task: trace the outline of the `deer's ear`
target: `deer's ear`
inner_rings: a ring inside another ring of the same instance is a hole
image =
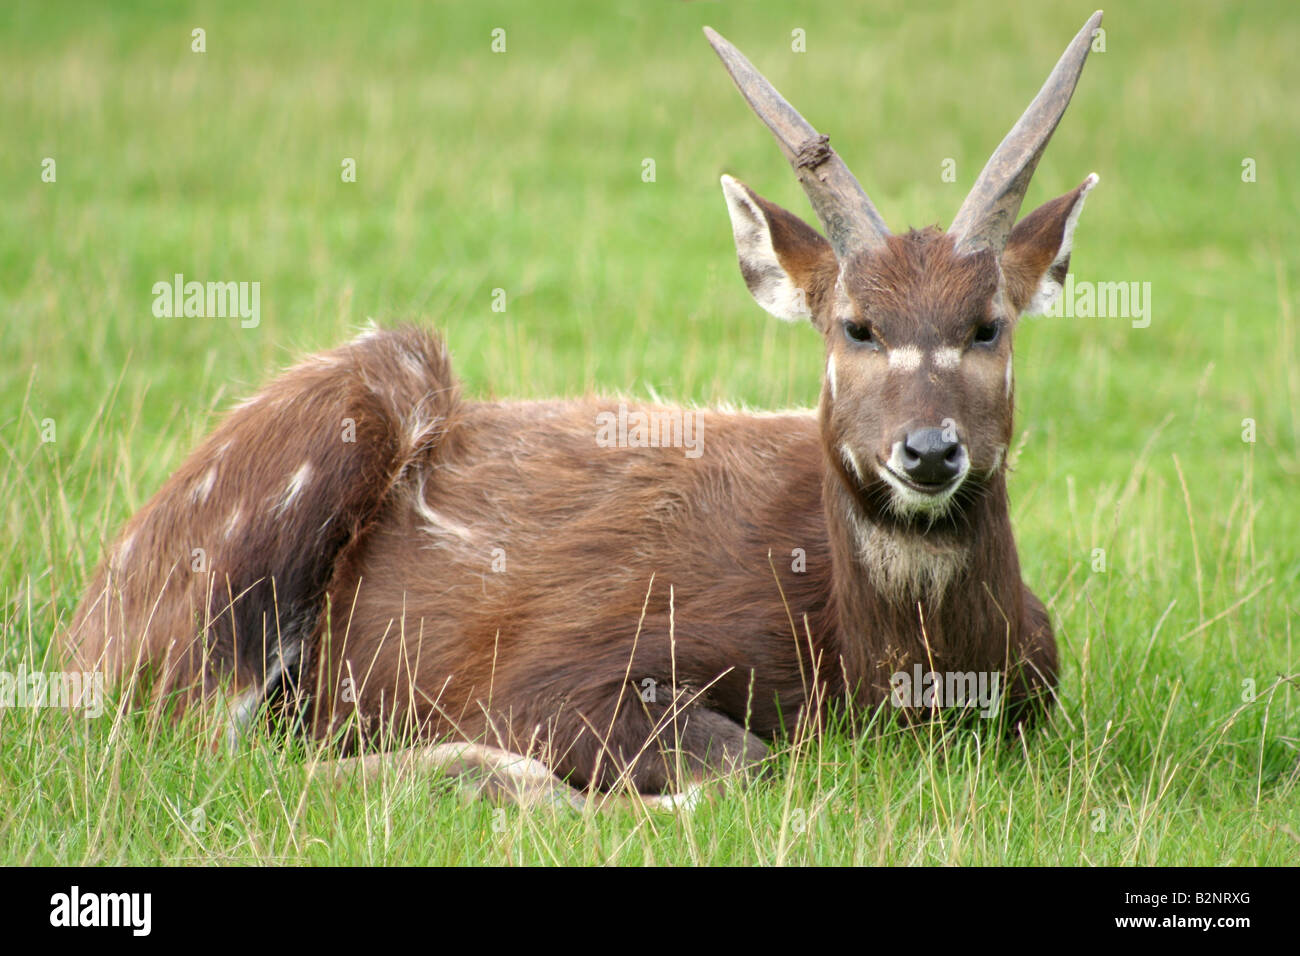
[[[754,299],[770,314],[787,321],[812,318],[838,273],[838,266],[831,246],[820,234],[791,213],[763,199],[738,180],[724,174],[721,181],[731,220],[741,273]]]
[[[1002,257],[1002,267],[1011,304],[1018,314],[1037,314],[1046,310],[1061,293],[1063,281],[1068,270],[1073,233],[1087,194],[1100,179],[1094,172],[1074,190],[1039,207],[1019,222],[1012,231]]]

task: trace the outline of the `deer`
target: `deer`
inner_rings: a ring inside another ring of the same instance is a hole
[[[742,277],[756,303],[779,320],[808,322],[824,340],[824,376],[815,408],[770,414],[636,402],[622,417],[692,423],[700,445],[693,456],[677,443],[613,440],[612,402],[598,397],[530,402],[473,401],[463,396],[442,338],[418,327],[368,328],[348,344],[306,358],[229,412],[108,546],[58,647],[71,660],[180,713],[220,707],[231,742],[273,712],[308,739],[329,745],[340,778],[399,759],[443,772],[482,796],[577,806],[622,791],[662,806],[688,806],[714,783],[751,779],[792,725],[839,707],[859,716],[898,709],[900,719],[925,719],[937,706],[898,693],[897,674],[993,673],[1001,682],[1002,715],[1020,732],[1052,711],[1059,661],[1049,612],[1023,581],[1009,514],[1007,477],[1014,408],[1013,335],[1021,315],[1045,308],[1063,288],[1077,219],[1097,174],[1017,220],[1030,179],[1073,94],[1102,15],[1097,11],[1074,37],[1039,92],[984,166],[949,227],[892,232],[844,161],[731,43],[706,26],[705,35],[746,102],[774,135],[825,233],[726,174],[721,181]]]

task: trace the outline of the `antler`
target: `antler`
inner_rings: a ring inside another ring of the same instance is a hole
[[[957,214],[948,232],[954,236],[958,252],[969,253],[987,249],[1000,255],[1013,227],[1029,182],[1042,154],[1069,102],[1091,47],[1093,34],[1102,20],[1102,11],[1097,11],[1081,29],[1064,53],[1037,96],[990,158]]]
[[[780,94],[733,45],[710,28],[704,27],[706,36],[749,105],[774,134],[783,153],[791,164],[825,230],[837,257],[843,261],[859,252],[883,246],[889,230],[864,190],[829,144],[828,137],[819,134]]]

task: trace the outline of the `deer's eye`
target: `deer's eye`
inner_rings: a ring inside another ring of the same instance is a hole
[[[879,342],[870,324],[864,323],[857,323],[846,319],[843,324],[847,338],[853,342],[879,348]]]
[[[973,343],[987,345],[996,342],[1000,335],[1001,329],[1001,324],[995,321],[991,322],[983,323],[976,327],[973,337]]]

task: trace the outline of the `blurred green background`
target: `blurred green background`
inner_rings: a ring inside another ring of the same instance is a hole
[[[808,219],[812,214],[770,136],[737,95],[699,30],[708,23],[730,38],[837,147],[895,230],[950,220],[979,170],[1093,7],[1058,3],[676,3],[10,3],[0,8],[0,315],[0,581],[6,647],[41,647],[73,606],[108,537],[156,489],[220,412],[301,354],[341,342],[366,321],[418,320],[443,332],[471,396],[538,397],[599,391],[770,408],[815,403],[822,363],[816,334],[771,320],[752,303],[738,274],[718,176],[726,171]],[[1161,717],[1141,709],[1174,684],[1199,688],[1177,704],[1189,747],[1237,708],[1243,680],[1266,684],[1297,671],[1292,632],[1300,599],[1300,370],[1296,314],[1300,237],[1300,7],[1279,2],[1126,4],[1106,15],[1105,51],[1095,53],[1027,195],[1025,211],[1100,173],[1075,237],[1072,269],[1077,280],[1150,282],[1153,321],[1139,330],[1124,318],[1026,318],[1016,336],[1018,458],[1010,489],[1026,579],[1051,602],[1066,657],[1067,714],[1088,701],[1089,667],[1107,661],[1100,701],[1108,716],[1158,732]],[[151,285],[180,271],[187,279],[261,282],[261,325],[244,330],[236,319],[153,317]],[[1297,696],[1282,683],[1269,760],[1294,785]],[[343,159],[356,159],[357,182],[341,182]],[[205,29],[206,53],[191,52],[193,28]],[[44,158],[56,160],[57,182],[41,181]],[[491,311],[496,288],[507,294],[506,313]],[[942,181],[943,160],[955,160],[956,182]],[[1254,420],[1256,442],[1243,442],[1243,419]],[[41,442],[44,421],[55,423],[56,441]],[[491,51],[499,27],[507,50]]]

